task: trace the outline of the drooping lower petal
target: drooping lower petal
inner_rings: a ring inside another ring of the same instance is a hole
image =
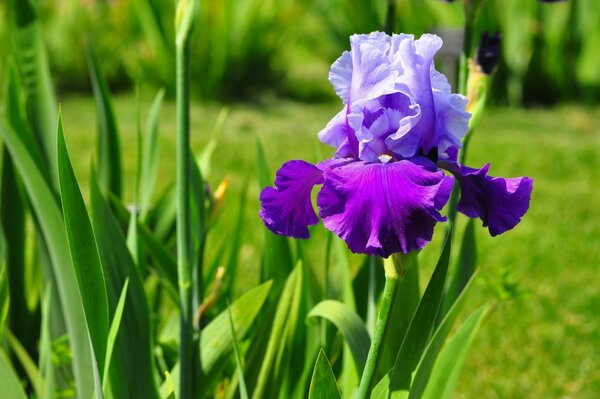
[[[452,186],[452,177],[447,177],[428,159],[420,157],[386,164],[374,163],[354,162],[325,171],[325,181],[317,199],[317,204],[325,226],[344,240],[352,252],[386,257],[395,252],[407,253],[425,246],[431,239],[436,222],[446,220],[438,213],[448,199]]]
[[[483,222],[483,226],[488,228],[491,235],[495,236],[515,227],[529,208],[530,199],[534,181],[530,177],[505,178],[489,176],[488,171],[491,165],[487,164],[479,170],[461,165],[455,165],[449,170],[454,174],[460,185],[461,195],[458,205],[457,210],[472,218],[480,218]]]
[[[277,234],[298,238],[309,238],[308,226],[319,223],[311,202],[311,192],[314,185],[323,183],[323,172],[317,167],[307,162],[300,160],[292,160],[283,164],[276,174],[275,187],[267,187],[263,189],[260,195],[261,208],[259,215],[268,229]]]

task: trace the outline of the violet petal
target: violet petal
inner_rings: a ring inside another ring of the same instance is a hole
[[[416,157],[409,160],[403,160],[387,164],[355,162],[325,170],[325,182],[317,198],[317,203],[321,217],[326,227],[344,240],[352,252],[386,257],[395,252],[407,253],[422,248],[431,240],[435,224],[446,219],[438,213],[448,199],[452,186],[452,177],[446,177],[428,158]]]

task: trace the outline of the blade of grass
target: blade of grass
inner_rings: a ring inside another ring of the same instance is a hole
[[[10,330],[6,329],[4,333],[8,344],[12,352],[19,361],[33,388],[37,396],[41,396],[42,381],[39,370],[35,363],[31,358],[23,346]]]
[[[49,399],[54,398],[55,382],[55,371],[52,359],[52,343],[50,329],[50,322],[51,314],[50,314],[52,299],[52,285],[48,282],[44,291],[44,295],[42,299],[42,318],[41,323],[40,346],[39,367],[43,380],[42,391],[40,395],[40,399]]]
[[[197,377],[202,383],[198,388],[195,396],[200,397],[208,392],[218,381],[221,372],[229,363],[229,358],[233,350],[233,338],[229,324],[228,309],[222,312],[203,329],[200,337],[202,350],[200,352],[202,356],[200,360],[201,374]],[[250,290],[231,304],[230,309],[234,322],[234,326],[238,339],[244,339],[256,319],[266,300],[272,287],[272,282],[266,282]],[[171,376],[177,385],[180,373],[179,365],[176,365],[171,372]],[[161,391],[164,397],[168,388],[163,384]]]
[[[409,388],[412,374],[418,363],[434,328],[436,315],[440,306],[445,285],[451,250],[451,235],[448,235],[445,242],[438,262],[427,287],[412,318],[405,337],[396,358],[392,373],[390,389],[392,393],[395,391],[406,390]]]
[[[237,368],[238,382],[240,394],[240,399],[247,399],[249,398],[244,377],[244,366],[239,347],[237,335],[229,303],[227,308],[229,319],[232,338],[233,345]]]
[[[106,350],[106,336],[108,332],[108,301],[104,274],[90,220],[71,163],[64,139],[64,135],[61,114],[58,118],[57,152],[58,156],[60,190],[64,220],[70,253],[78,283],[91,339],[99,369],[104,369],[104,358]]]
[[[115,310],[108,334],[104,368],[103,373],[103,390],[106,395],[107,389],[107,385],[109,378],[109,370],[115,344],[116,340],[121,324],[125,302],[127,295],[129,281],[128,277],[125,282]]]
[[[94,389],[93,368],[89,344],[87,327],[82,300],[79,290],[75,270],[69,252],[67,241],[67,236],[60,211],[53,194],[24,144],[12,129],[8,127],[0,120],[0,133],[12,156],[20,176],[28,193],[47,246],[52,262],[53,272],[56,279],[70,340],[73,356],[73,365],[78,395],[85,397],[92,397]]]
[[[96,102],[98,131],[97,134],[97,146],[96,151],[97,171],[101,187],[104,192],[111,192],[120,198],[122,193],[122,183],[121,178],[122,174],[121,159],[121,154],[118,129],[108,87],[104,78],[101,72],[99,64],[92,47],[89,43],[86,47],[87,53],[88,65],[94,96]]]
[[[253,398],[260,399],[264,397],[272,397],[280,387],[281,382],[286,369],[286,354],[289,354],[297,321],[298,313],[303,282],[302,275],[302,264],[298,263],[288,278],[282,291],[282,295],[279,299],[266,350],[256,386],[253,393]]]
[[[136,397],[152,399],[158,397],[158,393],[154,376],[154,363],[151,356],[152,350],[152,328],[147,300],[141,276],[132,259],[126,244],[125,238],[106,201],[102,195],[93,169],[90,181],[91,191],[92,215],[93,228],[106,278],[110,314],[114,317],[119,298],[126,280],[129,279],[128,292],[121,324],[120,332],[117,337],[110,367],[110,385],[114,397]]]
[[[331,366],[323,350],[321,348],[316,362],[310,386],[309,395],[308,394],[309,399],[329,399],[342,398],[336,380],[335,376],[331,368]]]
[[[471,314],[459,328],[453,337],[449,339],[444,348],[440,353],[434,365],[426,387],[422,396],[414,395],[409,396],[410,399],[450,399],[468,352],[483,321],[490,309],[490,305],[484,305]]]
[[[27,397],[16,374],[12,368],[9,361],[8,357],[4,351],[0,348],[0,385],[2,388],[2,394],[8,398],[17,399],[27,399]]]
[[[33,132],[38,144],[42,151],[47,169],[51,177],[52,187],[57,191],[58,185],[56,144],[56,122],[57,108],[56,99],[51,78],[48,60],[42,37],[42,33],[37,3],[32,0],[10,0],[14,18],[13,41],[13,47],[17,62],[23,81],[23,86],[28,105],[28,116]]]
[[[149,113],[146,124],[146,137],[143,148],[142,173],[140,184],[140,219],[145,220],[147,214],[150,206],[150,202],[155,186],[158,168],[159,158],[159,120],[160,112],[165,92],[162,88],[158,92],[154,100]]]

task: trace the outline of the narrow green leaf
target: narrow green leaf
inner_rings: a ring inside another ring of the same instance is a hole
[[[0,223],[0,338],[2,337],[6,318],[8,314],[10,297],[9,296],[9,288],[7,275],[6,258],[6,252],[7,247],[3,227]]]
[[[32,360],[27,351],[19,341],[8,328],[5,332],[6,340],[12,352],[19,361],[37,395],[41,394],[42,381],[39,370],[34,361]]]
[[[120,198],[122,193],[121,168],[121,155],[118,128],[111,101],[109,90],[100,69],[100,67],[91,45],[87,45],[87,50],[88,66],[97,109],[98,136],[97,143],[97,152],[96,156],[98,177],[101,186],[104,192],[111,192]]]
[[[78,287],[76,275],[67,244],[67,236],[60,211],[53,194],[24,144],[12,129],[8,127],[0,119],[0,133],[11,154],[16,167],[27,191],[48,248],[66,323],[73,355],[73,366],[78,394],[82,397],[92,397],[94,390],[93,368],[89,341],[89,333],[87,327],[82,300]]]
[[[240,395],[240,399],[249,399],[244,376],[244,366],[242,357],[240,352],[237,335],[230,306],[227,307],[230,324],[233,345],[237,368],[237,372]]]
[[[354,312],[345,304],[334,300],[325,300],[316,305],[308,314],[308,319],[315,317],[321,317],[326,319],[333,323],[342,334],[352,353],[357,370],[361,373],[364,368],[371,342],[369,335],[363,322],[358,315]]]
[[[226,106],[222,106],[218,114],[213,128],[212,135],[211,139],[210,139],[196,158],[196,161],[202,171],[205,178],[207,178],[210,176],[211,168],[211,162],[213,153],[217,146],[217,137],[222,133],[223,127],[229,113],[229,108]]]
[[[390,388],[392,392],[396,391],[407,390],[410,386],[412,374],[418,363],[430,337],[435,324],[435,319],[440,306],[445,285],[451,249],[451,239],[446,239],[439,259],[426,289],[413,316],[399,351],[393,368]]]
[[[0,385],[2,388],[2,395],[8,398],[15,399],[27,399],[27,397],[16,374],[10,365],[10,361],[8,357],[4,351],[0,349]]]
[[[245,213],[247,192],[248,187],[245,183],[240,194],[240,198],[238,202],[239,206],[236,221],[230,238],[229,257],[227,262],[224,292],[229,296],[234,292],[234,285],[236,280],[237,274],[239,255],[242,242],[242,234],[244,230],[244,217]]]
[[[6,260],[7,269],[5,273],[6,279],[6,288],[9,294],[10,308],[7,308],[10,315],[9,320],[11,330],[20,338],[23,344],[28,350],[33,352],[37,345],[37,338],[35,334],[36,316],[29,307],[28,300],[35,299],[28,287],[28,270],[31,266],[26,263],[27,236],[26,231],[26,217],[27,213],[26,202],[20,182],[8,149],[5,146],[2,150],[2,170],[1,174],[2,190],[0,190],[0,223],[3,227],[6,241]],[[45,177],[46,181],[50,181],[40,150],[25,118],[25,107],[17,72],[13,64],[9,62],[7,66],[4,109],[7,123],[13,128],[25,143],[40,170],[46,171]]]
[[[156,181],[159,159],[159,117],[165,90],[161,89],[157,94],[154,100],[149,113],[146,124],[146,137],[144,141],[142,164],[142,171],[140,193],[140,219],[145,220],[150,204]],[[145,2],[145,0],[138,0],[138,2]]]
[[[426,388],[423,394],[420,398],[426,399],[450,399],[457,382],[458,377],[475,336],[490,308],[489,305],[484,305],[470,315],[460,327],[453,337],[449,339],[444,348],[439,354],[432,371]],[[416,394],[413,399],[419,398]],[[412,399],[413,395],[409,396]]]
[[[309,395],[309,399],[327,399],[342,398],[336,380],[335,376],[331,368],[331,366],[323,350],[321,348],[316,362],[310,386]]]
[[[202,382],[195,396],[200,397],[210,389],[220,378],[219,372],[228,364],[229,357],[234,349],[228,313],[230,311],[233,318],[234,326],[238,339],[243,339],[254,322],[267,298],[272,286],[272,282],[267,282],[250,290],[232,303],[229,309],[222,312],[203,329],[200,335],[201,355],[200,364],[202,368],[199,378]],[[179,365],[177,363],[170,374],[177,388],[179,380]],[[165,397],[169,388],[164,384],[161,391]]]
[[[142,279],[131,257],[122,232],[102,194],[93,170],[90,178],[93,227],[106,277],[109,309],[113,319],[125,280],[129,279],[128,291],[118,336],[116,340],[110,367],[110,385],[114,397],[136,397],[152,399],[158,397],[152,355],[152,328],[148,306]]]
[[[129,279],[127,278],[124,285],[115,310],[108,334],[105,358],[106,359],[104,368],[102,382],[103,380],[103,390],[106,394],[107,385],[109,376],[109,369],[118,332],[120,328],[129,283]]]
[[[60,188],[65,228],[67,235],[71,258],[73,262],[92,343],[98,364],[98,369],[104,369],[104,358],[106,351],[106,336],[108,332],[108,303],[105,280],[95,239],[90,221],[71,163],[64,139],[62,119],[59,113],[58,122],[58,140],[57,147]]]
[[[48,60],[42,37],[43,37],[37,4],[34,0],[13,0],[10,2],[14,18],[14,27],[12,31],[13,47],[20,73],[23,78],[23,86],[28,106],[28,118],[37,141],[41,146],[42,151],[54,188],[58,188],[56,144],[56,122],[57,108],[56,99],[51,78]]]
[[[54,398],[55,382],[55,375],[54,364],[52,358],[52,343],[50,331],[50,314],[52,299],[52,285],[47,283],[41,305],[42,307],[42,314],[40,340],[40,348],[39,367],[43,380],[42,391],[40,395],[40,399],[50,399]]]
[[[277,306],[266,350],[260,370],[257,383],[253,394],[253,398],[260,399],[264,397],[272,397],[280,389],[284,374],[287,369],[287,363],[293,342],[292,342],[298,319],[298,314],[301,298],[303,282],[302,264],[298,263],[288,278],[282,291]]]
[[[167,290],[168,294],[174,299],[174,303],[178,306],[179,302],[177,287],[177,267],[176,260],[172,253],[156,238],[153,232],[148,228],[144,222],[138,220],[137,226],[140,242],[144,251],[150,255],[154,262],[153,265],[160,276],[160,281]],[[128,211],[118,199],[113,195],[109,194],[110,206],[115,210],[117,219],[122,223],[127,223],[129,215]]]
[[[448,289],[443,300],[442,316],[448,311],[456,299],[460,294],[471,277],[475,270],[477,259],[477,253],[475,237],[475,219],[469,219],[466,226],[461,243],[461,247],[457,264],[448,285]]]
[[[463,308],[474,284],[473,283],[477,273],[474,273],[472,277],[450,310],[435,331],[428,343],[416,369],[410,388],[411,394],[415,391],[415,395],[422,393],[427,383],[432,367],[439,352],[455,322]],[[372,393],[371,399],[394,399],[407,398],[409,393],[407,389],[390,391],[392,370],[377,384]]]

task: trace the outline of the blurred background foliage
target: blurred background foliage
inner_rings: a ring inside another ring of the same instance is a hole
[[[382,29],[388,3],[384,0],[207,0],[201,2],[202,9],[193,49],[193,92],[199,98],[210,100],[244,100],[269,92],[304,100],[325,100],[334,96],[326,79],[329,64],[348,46],[348,35]],[[551,4],[532,0],[486,0],[478,17],[476,31],[499,31],[503,36],[501,65],[495,78],[493,99],[512,104],[550,104],[561,100],[594,101],[600,97],[600,52],[596,49],[600,39],[600,2],[593,0],[573,0]],[[52,71],[59,93],[89,92],[90,86],[85,57],[85,42],[93,44],[112,91],[130,91],[137,80],[150,87],[167,87],[167,95],[173,91],[173,9],[171,0],[39,0],[43,29]],[[437,0],[398,0],[395,4],[395,31],[419,34],[430,31],[460,31],[463,21],[462,2],[447,3]],[[0,69],[4,65],[10,49],[10,16],[5,4],[0,4]]]

